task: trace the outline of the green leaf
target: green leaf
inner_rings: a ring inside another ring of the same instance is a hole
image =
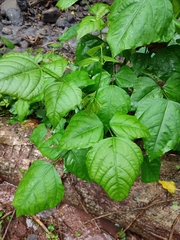
[[[81,111],[77,113],[71,118],[71,119],[69,124],[65,130],[60,142],[59,147],[61,149],[69,150],[74,149],[88,148],[89,147],[103,138],[103,124],[95,114],[89,114],[85,111]]]
[[[68,8],[76,2],[79,0],[59,0],[56,5],[58,7],[62,10],[66,10]]]
[[[129,66],[125,65],[126,66],[121,67],[119,71],[117,72],[115,76],[117,85],[120,87],[125,88],[129,88],[134,87],[135,83],[136,85],[137,79],[137,78],[135,74]]]
[[[76,24],[72,26],[59,37],[58,39],[60,42],[64,42],[70,40],[71,39],[77,35],[77,31],[79,27],[79,24]]]
[[[58,133],[53,134],[53,136],[48,139],[40,145],[38,149],[39,149],[39,150],[42,154],[44,156],[48,158],[49,159],[53,160],[57,160],[60,156],[62,157],[65,153],[65,151],[60,151],[58,146],[59,144],[59,142],[63,134],[62,130],[61,132],[56,132]]]
[[[56,127],[62,117],[63,117],[71,110],[75,109],[76,106],[81,103],[82,97],[82,93],[80,89],[75,84],[66,82],[64,83],[60,83],[56,82],[47,87],[45,91],[45,95],[44,97],[47,114],[47,116],[49,119],[54,128]]]
[[[172,74],[163,87],[163,89],[168,99],[175,101],[180,103],[180,93],[179,95],[180,91],[180,72],[178,73],[174,72],[176,73],[172,73]]]
[[[101,71],[103,72],[95,74],[92,78],[92,80],[96,83],[87,87],[89,88],[84,89],[86,90],[84,91],[91,92],[98,90],[98,89],[103,88],[109,85],[111,80],[111,76],[107,71],[103,70]]]
[[[177,18],[180,16],[180,4],[179,0],[170,0],[173,6],[173,11],[176,19]]]
[[[15,45],[9,40],[8,39],[1,36],[0,38],[2,42],[4,42],[7,47],[12,50],[13,48],[14,50]]]
[[[20,53],[12,53],[14,52],[6,54],[0,59],[0,93],[11,95],[11,96],[19,98],[26,100],[30,100],[33,97],[39,94],[39,91],[40,93],[44,82],[42,78],[42,74],[41,70],[37,64],[32,60],[33,58],[27,56],[27,55]]]
[[[143,102],[143,104],[139,105],[137,109],[136,115],[140,122],[146,126],[149,130],[151,137],[143,139],[145,149],[148,155],[150,161],[161,156],[168,151],[173,149],[178,142],[180,142],[180,104],[170,100],[162,99],[150,99]]]
[[[101,3],[97,3],[93,5],[88,11],[90,13],[96,16],[96,19],[100,19],[104,16],[109,12],[110,12],[110,6],[107,4]]]
[[[87,161],[86,161],[90,177],[104,189],[109,196],[112,200],[120,201],[127,197],[129,193],[130,189],[138,175],[143,158],[140,148],[134,143],[128,139],[118,138],[106,138],[95,144],[90,150],[87,155]]]
[[[15,103],[16,109],[16,111],[18,115],[18,119],[21,123],[23,121],[26,116],[27,116],[29,112],[29,108],[30,106],[29,102],[21,99],[20,99]]]
[[[52,208],[56,206],[62,199],[64,195],[64,188],[61,181],[59,175],[52,164],[41,160],[35,160],[32,164],[24,176],[19,185],[14,198],[13,205],[16,209],[16,216],[18,217],[24,215],[33,215],[44,210]]]
[[[121,113],[117,112],[113,117],[110,122],[110,126],[115,134],[119,137],[126,138],[133,140],[137,138],[147,137],[151,137],[150,136],[148,129],[142,124],[140,122],[135,116],[125,115]]]
[[[100,60],[98,56],[93,56],[95,57],[87,58],[86,58],[76,63],[80,66],[87,66],[93,63],[99,62]]]
[[[178,45],[172,45],[158,51],[156,55],[155,54],[150,63],[150,70],[160,78],[165,81],[175,72],[180,72],[180,64],[179,66],[180,58],[180,46]]]
[[[75,64],[76,64],[80,61],[86,58],[89,58],[88,51],[94,47],[101,46],[99,45],[104,44],[104,41],[96,36],[89,34],[86,35],[81,39],[76,48],[76,57]],[[99,51],[96,55],[100,56],[101,52],[100,54],[100,48]]]
[[[131,102],[132,108],[133,110],[137,108],[138,104],[143,104],[143,100],[144,101],[148,99],[157,98],[163,98],[163,94],[161,89],[156,82],[152,79],[148,77],[140,77],[139,79],[138,77],[137,83],[134,87],[134,88],[133,92],[131,96]]]
[[[89,149],[80,149],[78,150],[73,150],[69,151],[65,157],[64,156],[65,164],[65,171],[70,172],[74,174],[79,178],[86,181],[91,182],[91,178],[89,176],[86,164],[86,156]]]
[[[100,106],[100,108],[98,112],[97,111],[97,115],[104,124],[108,126],[109,122],[113,116],[116,112],[121,112],[126,114],[130,108],[130,98],[128,94],[122,89],[116,86],[112,85],[99,90],[96,99],[98,102]]]
[[[91,78],[90,80],[89,74],[85,71],[81,70],[82,71],[75,70],[77,71],[73,71],[69,74],[64,77],[64,79],[68,82],[74,83],[75,85],[79,87],[83,87],[88,86],[94,84],[94,82]]]
[[[96,17],[92,16],[87,16],[83,18],[79,25],[79,27],[77,33],[77,38],[78,40],[87,34],[92,32],[96,32],[95,31],[103,29],[104,25],[105,25],[102,19],[96,19]]]
[[[143,0],[139,1],[135,0],[114,0],[114,1],[111,7],[111,11],[109,15],[109,29],[108,33],[107,40],[110,46],[113,56],[115,56],[123,51],[123,50],[135,48],[146,45],[153,42],[168,42],[172,38],[174,34],[173,15],[173,10],[172,5],[169,0],[158,0],[160,1],[152,0]]]
[[[33,131],[30,137],[31,142],[32,142],[38,147],[42,144],[44,140],[47,133],[47,128],[46,130],[45,124],[39,124]]]
[[[68,60],[66,60],[62,58],[63,59],[59,59],[49,63],[43,65],[42,67],[43,71],[44,71],[50,75],[57,79],[61,79],[60,78],[63,74],[66,68],[68,62],[66,61]]]
[[[105,62],[110,62],[115,63],[119,63],[119,61],[111,57],[107,56],[103,56],[104,63]]]
[[[143,73],[144,71],[149,65],[148,66],[150,59],[150,55],[145,53],[135,53],[130,56],[130,60],[132,67],[133,70],[136,75],[139,75]]]
[[[153,160],[149,162],[149,161],[148,157],[144,157],[144,160],[141,166],[142,173],[141,174],[141,181],[145,183],[156,182],[158,182],[160,173],[161,161],[161,159],[159,158]]]
[[[93,57],[99,50],[100,52],[100,48],[101,50],[104,45],[104,43],[102,43],[102,44],[94,47],[88,50],[87,53],[90,57]]]

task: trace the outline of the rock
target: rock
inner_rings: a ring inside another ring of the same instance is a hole
[[[17,3],[20,9],[23,11],[27,10],[27,5],[28,7],[27,2],[27,0],[16,0]]]
[[[37,235],[35,234],[30,234],[29,236],[28,234],[27,240],[37,240]]]
[[[20,10],[12,8],[9,8],[6,12],[6,14],[7,18],[11,21],[13,25],[18,26],[24,25],[23,24],[23,16]]]
[[[42,12],[42,18],[43,22],[48,23],[46,22],[51,23],[55,23],[59,17],[60,15],[60,10],[58,8],[54,7],[51,8],[47,10]]]
[[[60,18],[62,17],[58,18],[56,22],[56,26],[63,28],[67,27],[68,28],[72,25],[64,18]]]
[[[75,23],[75,15],[71,13],[68,11],[66,11],[65,14],[65,19],[70,23]]]
[[[1,14],[2,16],[6,16],[11,22],[13,25],[20,26],[23,24],[23,16],[19,7],[17,4],[16,0],[6,0],[2,3],[1,8]]]
[[[5,27],[2,28],[2,33],[3,33],[7,35],[13,34],[12,33],[12,29]]]
[[[17,4],[16,0],[5,0],[1,5],[1,14],[2,16],[6,16],[6,11],[11,8],[18,9],[20,10],[19,6]]]

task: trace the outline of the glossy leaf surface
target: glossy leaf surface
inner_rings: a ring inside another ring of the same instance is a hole
[[[158,182],[160,173],[161,161],[161,159],[160,158],[154,159],[155,160],[149,162],[149,161],[148,157],[144,157],[144,158],[141,168],[141,181],[145,183],[156,182]]]
[[[115,0],[112,5],[111,10],[109,17],[109,30],[107,39],[112,51],[113,57],[124,50],[146,45],[153,42],[166,42],[170,40],[173,36],[174,32],[173,17],[173,10],[172,5],[169,0],[158,0],[160,1],[152,0],[144,0],[140,1],[136,0]]]
[[[103,138],[103,124],[95,114],[89,114],[85,111],[81,111],[77,113],[71,118],[71,119],[69,124],[65,130],[60,142],[59,148],[63,150],[69,150],[74,149],[87,148],[91,146]]]
[[[123,199],[128,196],[130,189],[138,175],[143,158],[140,148],[134,143],[128,139],[118,138],[106,138],[95,144],[88,153],[87,157],[87,161],[86,161],[90,177],[104,189],[111,199],[118,201],[124,200]]]
[[[110,122],[110,126],[115,134],[119,137],[131,139],[132,140],[138,138],[146,137],[150,137],[148,129],[142,124],[140,122],[135,116],[125,115],[120,113],[116,113],[113,117]]]
[[[170,100],[162,99],[150,99],[138,106],[136,114],[137,117],[149,130],[151,137],[143,139],[145,148],[149,158],[149,162],[156,158],[162,156],[166,152],[174,148],[179,141],[180,143],[180,104]]]
[[[14,198],[13,205],[16,209],[16,216],[18,217],[24,215],[33,215],[43,210],[52,208],[56,206],[62,199],[64,195],[64,188],[61,181],[59,175],[52,164],[41,160],[35,160],[32,164],[24,176],[19,185]]]
[[[57,82],[52,84],[46,88],[45,93],[44,100],[45,98],[45,103],[47,114],[47,116],[54,127],[56,127],[62,117],[64,117],[69,111],[74,109],[81,102],[82,98],[82,93],[80,89],[75,84],[71,83],[63,82],[65,83],[57,83]]]
[[[17,98],[22,98],[20,99],[28,100],[39,94],[39,92],[40,92],[44,82],[42,78],[42,73],[40,67],[34,62],[32,58],[27,55],[20,53],[9,53],[5,55],[0,59],[0,93],[7,94]]]
[[[107,125],[114,114],[117,112],[127,113],[130,107],[130,98],[126,92],[122,89],[116,86],[107,86],[99,91],[96,98],[100,106],[100,108],[98,112],[97,113],[98,117],[100,118],[103,123]]]
[[[68,8],[76,2],[79,0],[59,0],[56,5],[58,7],[63,10],[67,9]]]
[[[83,180],[85,180],[91,182],[91,178],[89,176],[86,164],[86,156],[89,149],[81,149],[77,150],[72,150],[68,152],[64,158],[65,160],[65,171],[73,173],[79,178]]]

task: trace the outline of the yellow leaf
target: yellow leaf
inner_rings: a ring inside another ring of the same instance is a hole
[[[171,181],[163,181],[159,180],[159,182],[162,186],[162,187],[172,194],[174,193],[176,189],[176,185],[175,182]]]

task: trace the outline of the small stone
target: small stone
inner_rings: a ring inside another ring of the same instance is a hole
[[[65,16],[66,20],[70,23],[74,23],[75,22],[75,18],[74,14],[71,14],[71,13],[67,11],[65,14]]]
[[[16,0],[17,3],[21,10],[23,11],[27,10],[27,0]]]
[[[72,25],[64,18],[58,18],[58,20],[56,22],[56,26],[63,28],[68,27],[68,28]]]
[[[55,23],[60,15],[60,12],[58,8],[54,7],[51,8],[47,10],[42,12],[42,18],[43,22]]]
[[[37,240],[37,235],[33,234],[29,234],[31,235],[28,235],[27,240]]]
[[[13,34],[12,33],[12,29],[5,27],[3,27],[2,32],[3,33],[7,35]]]
[[[6,15],[10,21],[11,21],[13,25],[20,26],[23,24],[23,16],[20,10],[12,8],[10,8],[6,11]]]

